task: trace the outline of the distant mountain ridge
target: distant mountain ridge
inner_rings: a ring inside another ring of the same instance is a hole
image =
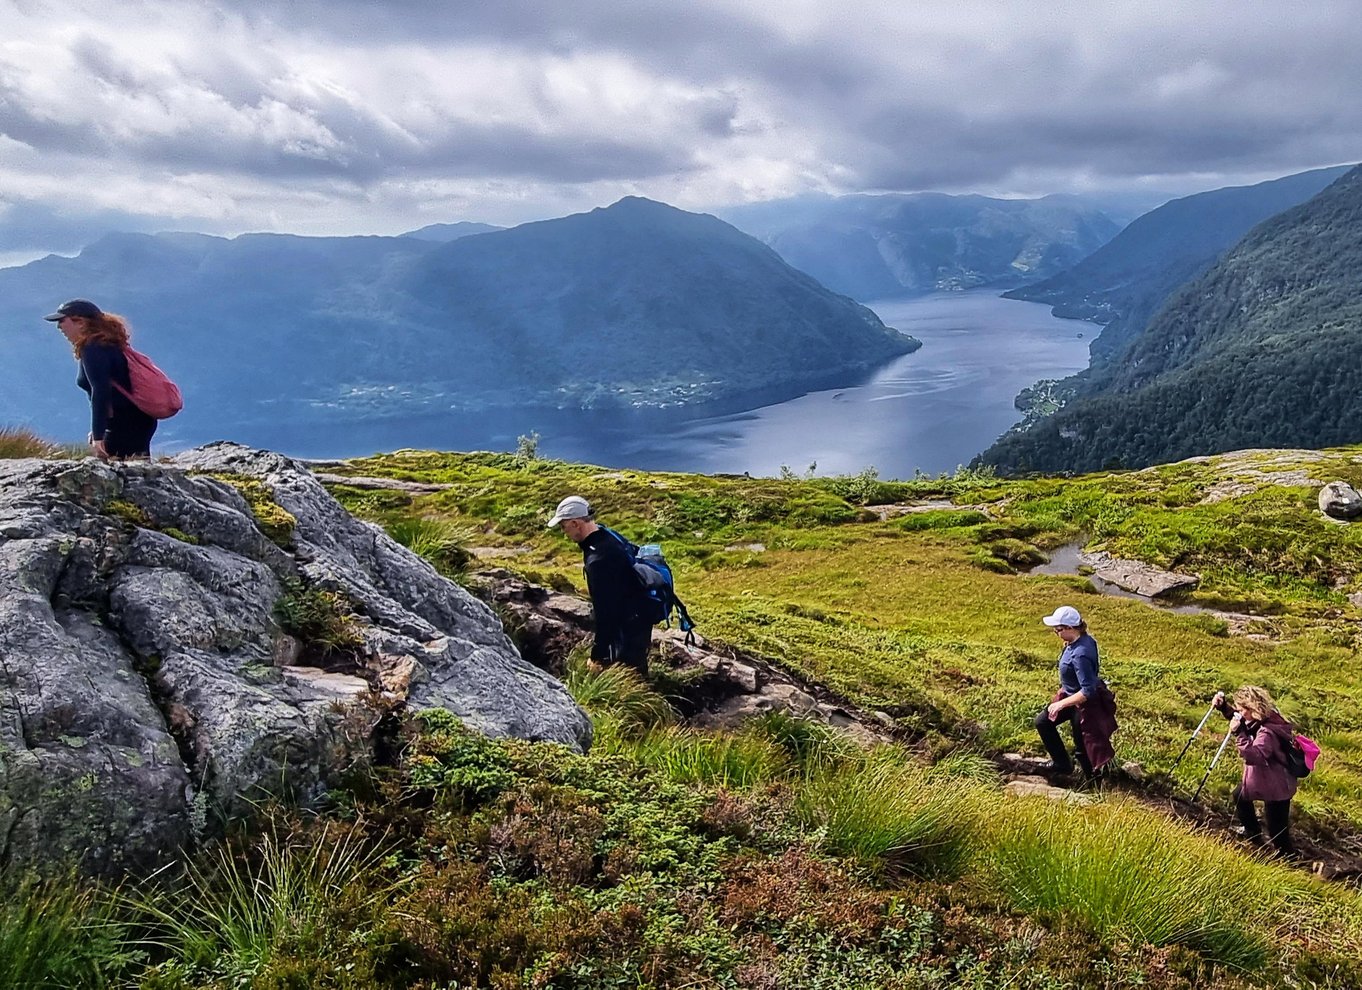
[[[1071,268],[1042,281],[1005,292],[1007,298],[1048,303],[1056,316],[1090,320],[1106,326],[1090,347],[1093,379],[1102,377],[1104,370],[1136,337],[1170,293],[1203,272],[1257,224],[1312,197],[1349,170],[1348,166],[1307,171],[1251,186],[1222,188],[1173,200],[1136,219],[1103,246]]]
[[[1147,327],[1110,368],[1099,392],[1080,397],[1023,433],[1005,436],[978,459],[1007,471],[1091,470],[1110,464],[1134,467],[1245,447],[1305,446],[1320,447],[1362,440],[1362,332],[1362,168],[1352,168],[1315,197],[1258,225],[1214,266],[1173,294]]]
[[[414,230],[406,232],[399,236],[438,242],[446,242],[468,236],[499,231],[507,228],[478,222],[460,221],[452,223],[433,223]]]
[[[68,348],[40,318],[66,297],[87,296],[133,320],[134,341],[181,381],[188,403],[170,428],[191,439],[213,439],[242,422],[336,423],[374,418],[534,405],[604,409],[673,405],[773,391],[789,397],[816,383],[853,379],[861,372],[919,345],[883,325],[873,313],[787,265],[773,251],[721,221],[645,200],[629,199],[592,212],[438,243],[415,237],[308,238],[285,235],[246,235],[229,240],[205,235],[110,235],[73,258],[51,257],[0,273],[0,323],[11,330],[11,358],[0,370],[0,422],[29,424],[61,436],[84,435],[84,396],[74,388]]]
[[[788,263],[810,274],[829,287],[863,301],[993,285],[1012,286],[1024,279],[1042,278],[1068,268],[1112,238],[1121,228],[1102,212],[1070,196],[1053,196],[1032,200],[1006,200],[977,195],[915,194],[858,195],[795,202],[758,204],[725,211],[725,218],[772,246]]]

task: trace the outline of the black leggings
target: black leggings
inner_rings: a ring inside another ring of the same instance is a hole
[[[1071,724],[1075,747],[1075,751],[1080,766],[1087,775],[1092,776],[1093,771],[1085,749],[1084,738],[1078,719],[1076,708],[1072,706],[1061,711],[1057,721],[1050,721],[1047,706],[1038,713],[1034,723],[1042,741],[1053,763],[1055,770],[1062,773],[1071,772],[1073,765],[1058,728],[1059,723],[1067,721]]]
[[[1291,799],[1277,801],[1263,801],[1267,830],[1267,838],[1273,842],[1280,853],[1287,855],[1294,854],[1295,850],[1289,830]],[[1236,787],[1233,793],[1237,818],[1245,829],[1246,836],[1257,841],[1262,838],[1262,828],[1253,801],[1242,798],[1241,787]]]

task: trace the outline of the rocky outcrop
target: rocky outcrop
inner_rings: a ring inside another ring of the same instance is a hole
[[[589,743],[590,722],[557,681],[521,658],[492,611],[376,528],[351,517],[305,468],[283,456],[216,443],[157,464],[21,460],[0,462],[0,867],[77,857],[86,869],[103,872],[154,867],[220,821],[271,795],[310,803],[341,775],[370,759],[375,727],[394,707],[444,707],[488,735],[550,740],[581,748]],[[280,604],[306,596],[337,607],[347,641],[320,646],[282,624]]]
[[[1347,521],[1362,516],[1362,496],[1350,485],[1341,481],[1333,481],[1323,486],[1318,495],[1319,509],[1329,517]]]

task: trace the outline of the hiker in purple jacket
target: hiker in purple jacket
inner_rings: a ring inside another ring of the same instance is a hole
[[[1099,675],[1098,648],[1078,610],[1071,606],[1062,606],[1041,621],[1054,630],[1064,645],[1059,661],[1060,688],[1049,704],[1038,713],[1034,724],[1051,759],[1046,770],[1063,776],[1072,773],[1073,765],[1059,732],[1058,724],[1066,721],[1071,724],[1077,760],[1085,775],[1093,779],[1114,756],[1111,737],[1117,729],[1115,697]]]
[[[1234,693],[1232,703],[1228,703],[1222,691],[1214,696],[1213,705],[1230,720],[1230,728],[1244,763],[1243,781],[1234,791],[1236,814],[1250,842],[1261,846],[1264,841],[1254,801],[1263,801],[1268,835],[1281,856],[1294,856],[1295,851],[1290,832],[1290,804],[1299,783],[1289,768],[1287,752],[1294,741],[1294,728],[1279,712],[1270,694],[1261,687],[1243,686]]]
[[[75,299],[64,303],[44,319],[55,324],[71,345],[79,366],[77,385],[89,395],[91,407],[91,430],[88,438],[92,453],[101,458],[149,458],[151,441],[158,421],[138,408],[131,399],[131,381],[125,349],[129,343],[129,330],[123,318],[103,311],[89,300]]]

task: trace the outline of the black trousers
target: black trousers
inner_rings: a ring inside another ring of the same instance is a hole
[[[1290,799],[1279,801],[1263,801],[1267,830],[1267,838],[1272,841],[1280,853],[1291,856],[1295,851],[1289,829],[1290,823]],[[1262,839],[1262,831],[1254,802],[1242,797],[1241,787],[1236,787],[1233,793],[1236,815],[1245,830],[1246,837],[1255,840]]]
[[[1058,726],[1067,721],[1071,726],[1075,747],[1075,752],[1080,766],[1087,775],[1092,776],[1093,771],[1085,749],[1083,733],[1079,724],[1076,708],[1072,706],[1061,711],[1057,721],[1053,721],[1048,717],[1048,707],[1041,709],[1036,718],[1034,724],[1057,772],[1064,773],[1072,772],[1073,762],[1065,747]]]
[[[609,649],[609,663],[624,665],[634,670],[646,680],[648,670],[648,654],[651,647],[652,625],[635,622],[630,622],[625,624],[618,639]]]
[[[150,455],[150,444],[158,424],[157,420],[134,409],[132,414],[125,413],[111,418],[104,439],[106,451],[112,457],[145,457]]]

